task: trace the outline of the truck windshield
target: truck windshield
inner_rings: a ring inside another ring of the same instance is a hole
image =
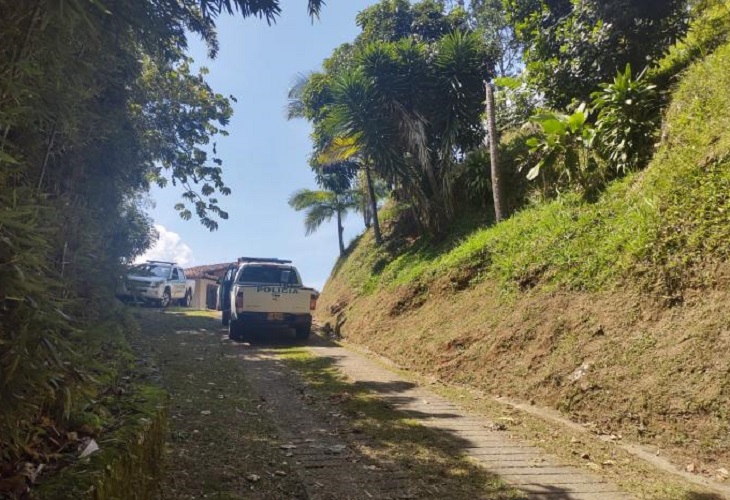
[[[170,275],[170,267],[164,266],[146,264],[143,264],[132,267],[129,272],[129,275],[135,276],[152,277],[168,278]]]
[[[273,266],[253,266],[249,265],[244,268],[239,277],[239,283],[252,283],[275,284],[285,283],[291,285],[299,285],[296,274],[292,269]]]

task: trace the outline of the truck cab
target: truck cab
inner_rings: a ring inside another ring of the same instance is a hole
[[[146,263],[138,264],[130,268],[126,277],[121,284],[117,295],[124,300],[140,301],[154,304],[164,308],[176,302],[186,306],[190,306],[194,290],[194,280],[187,280],[183,268],[172,262],[156,261],[147,261]]]

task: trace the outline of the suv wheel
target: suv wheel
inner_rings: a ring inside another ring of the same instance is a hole
[[[165,308],[169,307],[170,306],[171,300],[171,296],[170,291],[171,290],[167,289],[163,292],[163,296],[160,300],[160,307]]]
[[[188,290],[184,298],[184,302],[183,303],[184,307],[191,307],[192,301],[192,294],[190,290]]]

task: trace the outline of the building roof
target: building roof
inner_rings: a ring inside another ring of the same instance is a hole
[[[185,273],[186,277],[191,279],[202,278],[217,279],[222,277],[230,266],[237,264],[234,262],[226,262],[228,263],[223,263],[199,266],[189,268],[185,269]]]

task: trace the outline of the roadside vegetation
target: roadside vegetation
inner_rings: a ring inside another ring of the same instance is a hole
[[[526,1],[513,3],[507,19],[522,51],[525,71],[492,81],[510,109],[520,105],[520,120],[497,106],[497,124],[501,124],[500,161],[511,216],[495,225],[491,202],[490,160],[483,150],[454,151],[453,177],[456,208],[443,231],[428,231],[397,187],[381,212],[382,244],[370,230],[355,240],[335,267],[320,300],[319,319],[348,340],[366,346],[408,368],[452,382],[555,408],[600,435],[618,435],[669,457],[677,467],[727,481],[728,459],[727,393],[728,345],[725,310],[730,228],[727,191],[730,186],[730,115],[726,110],[730,97],[728,29],[730,14],[726,2],[693,2],[690,17],[670,9],[672,2],[663,3],[668,17],[652,21],[659,32],[639,32],[617,12],[606,12],[592,2],[542,2],[539,8]],[[521,101],[519,91],[532,88],[532,101]],[[593,74],[592,61],[600,59],[602,75]],[[647,68],[637,65],[637,57],[651,60]],[[639,11],[653,2],[634,2]],[[564,84],[547,83],[556,74]]]
[[[174,207],[185,220],[195,218],[212,231],[227,215],[217,197],[231,192],[222,179],[222,163],[211,143],[224,134],[232,112],[229,98],[216,92],[206,83],[205,69],[196,72],[186,52],[188,35],[201,37],[213,57],[218,49],[214,25],[219,15],[232,14],[260,17],[272,23],[280,11],[279,2],[204,0],[195,3],[160,0],[125,1],[37,0],[0,3],[0,408],[0,497],[16,498],[26,493],[31,484],[81,452],[78,448],[92,438],[104,440],[120,422],[113,395],[135,356],[126,344],[125,331],[134,327],[113,297],[124,266],[149,247],[157,236],[145,211],[150,186],[171,184],[182,191],[182,201]],[[311,0],[306,4],[315,16],[322,2]],[[142,463],[122,465],[129,472]],[[119,492],[106,491],[111,498]]]

